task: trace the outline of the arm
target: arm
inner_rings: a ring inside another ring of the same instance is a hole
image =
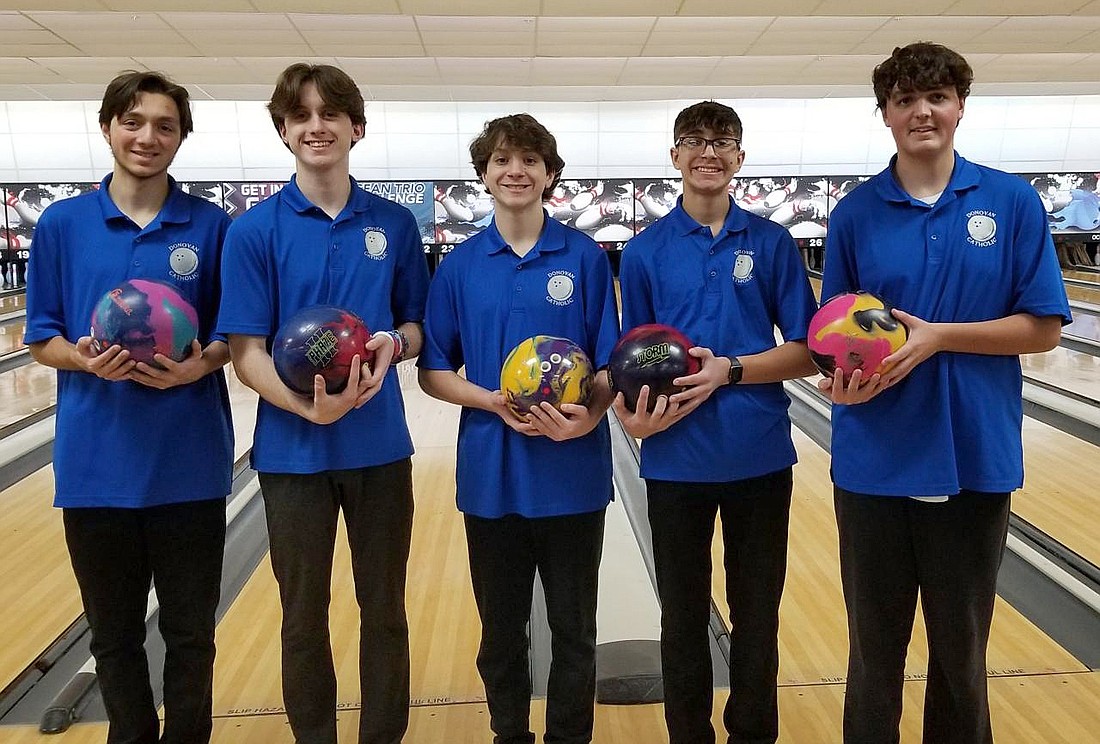
[[[883,360],[888,369],[884,372],[873,376],[863,385],[859,369],[855,371],[845,388],[841,374],[821,380],[818,385],[835,403],[851,405],[865,402],[904,379],[918,365],[939,352],[950,352],[1010,356],[1048,351],[1056,346],[1060,338],[1062,320],[1061,316],[1036,316],[1026,313],[1019,313],[993,320],[964,323],[932,323],[896,309],[893,314],[909,328],[909,338],[900,349]]]
[[[423,390],[432,397],[461,406],[490,412],[496,414],[511,428],[520,433],[530,436],[540,435],[531,423],[519,420],[506,403],[503,395],[499,391],[490,391],[467,380],[453,371],[447,370],[418,368],[418,380]]]
[[[74,344],[58,334],[46,340],[30,344],[29,348],[32,358],[40,364],[61,370],[86,372],[110,381],[120,381],[128,379],[136,364],[130,357],[129,353],[116,344],[98,354],[93,349],[91,336],[83,336]]]
[[[295,393],[282,382],[276,373],[273,360],[267,351],[265,337],[231,334],[228,339],[235,371],[241,382],[258,393],[267,402],[317,424],[333,423],[354,408],[359,407],[374,393],[366,387],[366,378],[361,379],[361,368],[365,365],[353,365],[349,375],[348,385],[343,392],[335,395],[327,394],[323,376],[316,375],[312,399]]]

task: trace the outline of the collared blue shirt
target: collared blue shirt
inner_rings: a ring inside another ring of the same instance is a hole
[[[457,371],[464,366],[467,380],[489,390],[499,390],[501,369],[506,356],[521,341],[536,334],[568,338],[584,349],[598,369],[606,366],[619,332],[611,269],[606,255],[587,235],[547,217],[538,243],[521,259],[507,246],[494,221],[489,227],[456,247],[439,265],[431,285],[425,327],[425,344],[417,365],[425,369]],[[461,413],[457,452],[457,500],[461,512],[492,519],[509,514],[543,517],[589,512],[604,508],[612,497],[610,437],[606,418],[589,435],[561,442],[518,434],[494,413],[465,407]]]
[[[348,202],[334,220],[310,202],[292,178],[286,187],[237,218],[227,236],[223,262],[223,283],[231,289],[224,294],[218,327],[222,333],[267,337],[269,346],[279,327],[298,310],[321,303],[341,306],[359,315],[371,331],[392,329],[404,322],[422,322],[428,283],[428,271],[415,221],[409,209],[362,190],[352,179]],[[253,467],[260,472],[313,473],[386,464],[411,456],[413,449],[405,418],[404,406],[395,368],[391,367],[380,391],[361,408],[353,409],[333,424],[318,425],[260,399],[252,456]]]
[[[696,345],[708,347],[719,357],[759,353],[776,346],[775,329],[788,341],[804,340],[816,305],[800,255],[791,235],[779,225],[745,211],[732,202],[725,222],[717,237],[683,210],[681,197],[674,209],[625,245],[620,268],[624,331],[645,323],[663,323],[679,329]],[[644,478],[685,482],[725,482],[763,475],[788,467],[796,461],[788,414],[789,401],[780,383],[736,385],[718,388],[699,408],[668,429],[643,440],[641,451],[641,474]]]
[[[900,309],[930,322],[978,322],[1024,313],[1070,319],[1068,302],[1043,207],[1033,189],[1022,178],[968,162],[956,154],[954,171],[946,188],[933,207],[907,195],[895,181],[892,164],[843,199],[830,217],[821,297],[861,288],[882,297]],[[1019,357],[940,352],[916,367],[905,379],[865,404],[833,407],[832,468],[834,483],[848,491],[875,495],[952,495],[963,489],[987,492],[1007,492],[1022,486],[1022,377]]]
[[[56,507],[137,507],[220,498],[229,493],[233,454],[233,437],[225,378],[221,369],[191,384],[160,391],[131,381],[111,382],[82,371],[58,370],[56,424],[53,457]],[[222,245],[230,219],[219,207],[182,192],[171,179],[168,196],[158,215],[142,229],[115,206],[108,192],[111,176],[105,177],[97,191],[54,203],[44,211],[37,225],[28,270],[26,344],[32,344],[60,336],[73,343],[88,334],[94,307],[103,295],[129,278],[157,279],[172,284],[196,309],[200,324],[198,338],[204,346],[212,340],[220,292],[219,268]]]

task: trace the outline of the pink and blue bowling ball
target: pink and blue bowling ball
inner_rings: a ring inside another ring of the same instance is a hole
[[[198,317],[196,311],[174,286],[163,281],[146,279],[130,279],[107,292],[95,306],[90,323],[90,335],[95,349],[100,352],[116,344],[129,352],[132,359],[155,366],[154,355],[159,353],[177,362],[187,357],[198,332]]]

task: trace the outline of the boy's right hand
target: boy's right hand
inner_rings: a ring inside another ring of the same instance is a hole
[[[101,352],[96,351],[93,340],[89,335],[79,338],[74,347],[73,361],[78,368],[103,379],[110,381],[120,381],[128,379],[136,364],[127,351],[117,344],[109,347]]]
[[[690,412],[690,410],[682,410],[683,406],[673,402],[666,395],[658,395],[652,411],[647,411],[650,389],[648,385],[644,385],[640,390],[634,413],[627,408],[623,394],[617,393],[612,403],[612,407],[627,433],[637,439],[642,439],[665,430],[669,428]]]

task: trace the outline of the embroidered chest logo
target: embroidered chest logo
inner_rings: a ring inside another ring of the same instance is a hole
[[[735,284],[745,284],[753,279],[754,261],[752,251],[744,250],[739,250],[735,252],[736,257],[734,263],[732,273],[733,280]]]
[[[546,300],[551,304],[561,307],[567,306],[574,301],[575,281],[575,275],[568,271],[561,270],[552,272],[548,275]]]
[[[970,244],[980,247],[987,247],[996,243],[997,225],[994,212],[986,210],[973,210],[967,214],[967,240]]]
[[[182,242],[173,244],[168,247],[169,253],[169,267],[171,275],[176,279],[186,281],[196,279],[198,274],[199,256],[197,247],[191,244]]]
[[[386,257],[388,244],[385,232],[382,228],[374,227],[364,228],[364,235],[365,255],[374,260],[382,260]]]

